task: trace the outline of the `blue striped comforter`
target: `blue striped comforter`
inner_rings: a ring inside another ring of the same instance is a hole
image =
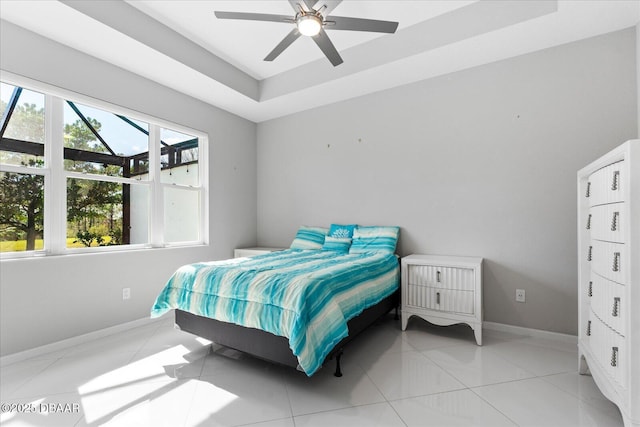
[[[242,258],[186,265],[176,271],[158,297],[151,311],[152,317],[158,317],[172,309],[177,309],[235,324],[264,330],[289,339],[291,349],[305,373],[310,376],[320,368],[326,356],[339,341],[348,335],[347,321],[393,293],[399,286],[399,268],[395,255],[376,252],[353,254],[316,250],[287,250],[246,258]]]

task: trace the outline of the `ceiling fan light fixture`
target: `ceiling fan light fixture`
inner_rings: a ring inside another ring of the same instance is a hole
[[[296,20],[296,24],[299,32],[303,35],[312,37],[318,34],[322,28],[322,19],[318,16],[314,14],[304,14],[299,16]]]

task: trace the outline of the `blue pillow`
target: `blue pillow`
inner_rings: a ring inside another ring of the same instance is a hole
[[[352,243],[348,253],[361,253],[374,251],[381,252],[395,253],[400,228],[396,226],[358,226],[354,231]]]
[[[349,238],[353,238],[353,233],[357,225],[354,224],[350,225],[331,224],[328,235],[332,237]]]
[[[347,237],[333,237],[329,235],[325,237],[325,241],[322,250],[325,251],[332,251],[344,253],[348,253],[351,245],[352,239]]]
[[[321,249],[324,243],[328,230],[327,228],[319,227],[315,227],[301,226],[298,231],[290,247],[292,249]]]

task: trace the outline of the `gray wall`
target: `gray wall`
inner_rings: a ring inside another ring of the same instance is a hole
[[[484,256],[484,314],[487,321],[572,334],[577,332],[576,171],[620,143],[637,136],[637,113],[635,28],[621,31],[439,77],[258,124],[257,134],[258,200],[258,243],[264,245],[289,246],[299,225],[328,225],[333,222],[402,226],[399,252]],[[515,288],[524,288],[527,293],[527,303],[515,303]]]
[[[256,125],[250,122],[111,65],[26,31],[3,20],[0,27],[1,54],[0,61],[2,69],[116,104],[208,133],[210,148],[210,247],[141,250],[103,254],[69,255],[34,259],[4,260],[0,262],[0,355],[6,355],[148,316],[153,301],[171,273],[180,265],[196,261],[231,257],[234,247],[256,244]],[[131,300],[122,301],[122,287],[131,287]]]

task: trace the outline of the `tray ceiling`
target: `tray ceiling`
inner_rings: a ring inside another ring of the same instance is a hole
[[[69,0],[43,1],[2,1],[0,18],[158,82],[253,121],[258,122],[370,93],[636,25],[640,17],[640,1],[499,0],[495,1],[344,1],[333,10],[334,15],[397,21],[399,26],[395,35],[342,31],[327,31],[344,60],[343,64],[333,67],[311,40],[301,37],[272,63],[261,60],[291,29],[291,24],[250,21],[219,20],[212,14],[216,10],[294,15],[288,1],[137,0],[133,1],[114,0],[98,1]]]

